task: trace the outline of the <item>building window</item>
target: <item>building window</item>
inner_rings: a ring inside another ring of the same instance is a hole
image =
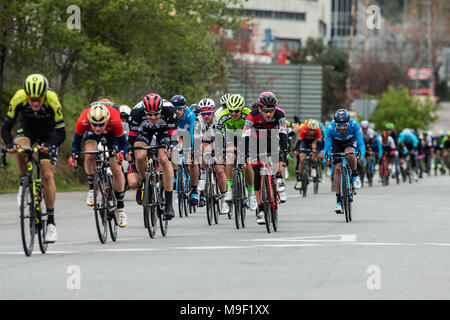
[[[260,10],[246,9],[242,9],[240,12],[240,16],[249,17],[247,16],[252,16],[258,18],[272,19],[289,20],[293,20],[306,21],[306,13],[300,12],[290,12],[280,11]]]

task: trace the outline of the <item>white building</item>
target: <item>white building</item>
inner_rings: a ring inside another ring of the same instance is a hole
[[[326,44],[331,40],[331,0],[249,0],[248,2],[244,2],[241,16],[246,17],[253,17],[249,24],[251,29],[252,51],[256,53],[269,52],[273,53],[281,49],[284,43],[287,50],[298,50],[306,41],[309,37],[316,38],[322,38]]]

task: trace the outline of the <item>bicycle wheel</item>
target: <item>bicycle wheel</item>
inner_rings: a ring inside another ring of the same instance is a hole
[[[159,188],[160,183],[161,182],[157,181],[157,187],[154,187],[154,191],[156,196],[157,203],[159,203],[159,205],[155,207],[158,209],[158,215],[160,227],[161,232],[164,237],[167,235],[168,229],[168,220],[164,217],[164,213],[165,201],[163,189]]]
[[[220,204],[218,199],[219,193],[220,195],[219,188],[217,183],[217,179],[215,176],[215,172],[214,174],[214,180],[215,182],[213,187],[212,187],[214,198],[213,197],[214,201],[214,220],[215,224],[218,224],[219,220],[220,210]],[[213,172],[212,169],[211,172]]]
[[[147,173],[145,180],[144,187],[143,207],[145,220],[145,224],[148,230],[149,236],[153,239],[156,235],[157,221],[156,204],[155,197],[153,191],[151,173],[154,170],[150,170],[150,173]]]
[[[212,181],[212,175],[211,168],[208,166],[206,170],[206,196],[205,194],[206,200],[206,213],[208,225],[212,225],[212,222],[215,209],[215,203],[214,199],[215,199],[213,186]]]
[[[244,178],[241,174],[241,183],[242,197],[243,197],[241,201],[241,210],[240,214],[241,218],[241,224],[242,228],[245,228],[246,210],[248,202],[248,197],[246,185]]]
[[[275,181],[274,179],[271,179],[272,183],[272,196],[273,202],[271,206],[270,205],[271,211],[271,215],[273,230],[276,232],[278,229],[278,195],[276,190]]]
[[[183,178],[184,184],[184,199],[185,197],[184,204],[184,213],[185,217],[188,217],[188,215],[193,213],[195,208],[192,208],[191,202],[189,197],[190,191],[190,178],[189,173],[186,166],[184,166],[184,174]]]
[[[307,193],[308,179],[308,175],[306,170],[304,170],[302,176],[302,189],[301,194],[302,192],[302,197],[306,197]]]
[[[271,206],[270,199],[270,193],[269,189],[270,187],[268,179],[269,179],[267,175],[265,175],[262,180],[262,201],[263,205],[266,228],[266,229],[268,233],[271,233],[273,227],[272,222]]]
[[[35,233],[36,233],[35,212],[35,207],[33,188],[32,183],[27,179],[23,181],[22,188],[22,194],[21,199],[20,212],[21,232],[23,248],[26,256],[31,256],[33,250]]]
[[[118,222],[119,224],[118,218],[119,220],[118,215],[117,202],[115,197],[114,192],[112,181],[112,177],[108,174],[107,176],[108,202],[109,203],[108,208],[108,222],[111,239],[114,243],[117,239],[118,231]]]
[[[342,172],[341,179],[343,179],[343,181],[341,181],[343,190],[342,198],[346,222],[350,222],[350,218],[349,217],[350,212],[349,205],[350,207],[349,196],[349,187],[348,183],[349,179],[348,172],[346,168],[342,168]]]
[[[240,229],[241,216],[241,205],[242,193],[241,189],[240,172],[239,170],[234,170],[233,185],[233,203],[235,214],[235,224],[237,229]]]
[[[179,164],[177,171],[177,193],[178,201],[179,217],[182,218],[184,213],[184,202],[185,204],[184,197],[184,184],[182,167]]]
[[[38,229],[38,238],[40,250],[42,254],[45,254],[48,248],[48,244],[45,240],[47,232],[47,214],[42,214],[40,211],[38,214],[39,224],[37,225]]]
[[[107,213],[108,213],[106,192],[104,183],[102,177],[98,174],[96,174],[94,180],[94,209],[96,225],[97,232],[99,239],[102,244],[105,244],[107,239]]]

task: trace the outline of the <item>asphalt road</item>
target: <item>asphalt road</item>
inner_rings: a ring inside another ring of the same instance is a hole
[[[290,182],[288,202],[282,206],[279,218],[279,232],[268,234],[263,226],[257,225],[253,216],[247,216],[247,228],[235,230],[234,222],[222,215],[219,225],[208,226],[204,209],[186,218],[176,218],[170,223],[168,236],[150,239],[143,226],[141,210],[133,200],[134,192],[127,193],[128,227],[119,231],[119,241],[100,244],[96,234],[92,209],[85,205],[86,193],[58,193],[56,210],[59,241],[50,247],[46,255],[40,254],[38,246],[30,259],[22,251],[15,194],[0,195],[0,299],[257,299],[450,299],[450,207],[449,198],[450,176],[425,177],[418,184],[383,187],[377,183],[373,188],[363,188],[355,198],[353,222],[345,223],[344,215],[334,214],[335,197],[330,191],[330,183],[321,184],[320,195],[309,194],[307,198],[300,198]]]

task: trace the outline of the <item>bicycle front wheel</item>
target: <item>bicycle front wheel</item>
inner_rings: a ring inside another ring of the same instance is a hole
[[[150,174],[147,174],[145,180],[144,184],[143,211],[144,209],[145,224],[148,230],[149,236],[153,239],[156,235],[157,221],[156,205],[155,196],[153,191],[153,187],[151,185],[151,178]]]
[[[271,208],[270,197],[270,193],[269,189],[270,187],[267,174],[262,179],[262,184],[261,188],[262,192],[262,199],[266,229],[268,233],[271,233],[272,229],[272,219]]]
[[[108,200],[109,205],[108,208],[108,214],[109,212],[108,218],[108,222],[111,238],[111,240],[115,242],[117,240],[118,230],[118,218],[117,203],[116,199],[114,195],[114,191],[112,181],[112,177],[108,174],[106,180],[107,178]]]
[[[102,177],[96,173],[94,180],[94,209],[96,225],[97,232],[99,239],[102,244],[105,244],[107,239],[107,224],[108,206],[106,192],[109,190],[105,190],[105,186]]]
[[[210,167],[208,167],[206,171],[206,212],[208,225],[212,225],[212,222],[215,209],[215,199],[213,186],[212,181],[212,173]]]
[[[234,170],[233,189],[233,203],[235,214],[235,224],[237,229],[240,229],[241,215],[242,193],[241,188],[240,173],[238,170]]]
[[[164,237],[167,235],[168,229],[168,220],[164,216],[164,208],[165,204],[164,193],[162,189],[158,187],[159,188],[155,187],[154,192],[156,196],[157,203],[159,203],[159,205],[155,207],[158,209],[158,213],[161,232]]]
[[[35,212],[35,207],[34,198],[33,187],[31,182],[27,180],[23,182],[22,189],[21,203],[20,208],[20,212],[21,232],[23,248],[26,256],[31,256],[33,250],[35,233],[36,233]]]
[[[342,184],[343,191],[342,198],[345,216],[346,221],[347,223],[351,221],[350,211],[350,207],[351,205],[349,200],[350,196],[349,181],[349,176],[348,172],[346,168],[342,168],[342,174],[341,179],[345,180],[341,182]]]

